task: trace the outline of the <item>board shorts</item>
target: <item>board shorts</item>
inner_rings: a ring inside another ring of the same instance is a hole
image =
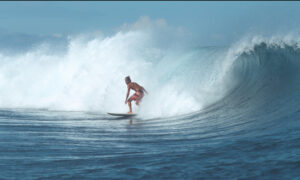
[[[142,91],[138,91],[140,92],[137,92],[130,97],[128,101],[132,101],[133,100],[137,102],[140,102],[144,95],[144,92]]]

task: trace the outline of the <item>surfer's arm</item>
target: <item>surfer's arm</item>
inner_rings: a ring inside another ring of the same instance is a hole
[[[127,103],[128,95],[129,97],[130,87],[128,85],[127,95],[126,93],[125,105]]]
[[[144,87],[141,87],[143,91],[147,93],[148,95],[148,93]]]

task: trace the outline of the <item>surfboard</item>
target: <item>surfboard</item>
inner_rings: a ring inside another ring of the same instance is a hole
[[[136,116],[138,114],[131,113],[133,114],[121,113],[108,113],[110,112],[106,113],[113,116],[117,116],[128,117]]]

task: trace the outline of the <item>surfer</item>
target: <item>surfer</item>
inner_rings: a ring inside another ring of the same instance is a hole
[[[131,80],[129,76],[127,76],[126,78],[125,76],[125,81],[127,85],[127,89],[128,87],[125,103],[126,104],[128,103],[129,108],[129,112],[127,113],[131,114],[132,112],[131,100],[132,101],[136,101],[136,105],[140,105],[139,104],[141,101],[144,95],[144,91],[145,92],[148,94],[149,93],[145,90],[146,89],[135,82],[131,82]],[[129,92],[130,94],[130,89],[134,90],[135,91],[135,95],[134,93],[128,100]]]

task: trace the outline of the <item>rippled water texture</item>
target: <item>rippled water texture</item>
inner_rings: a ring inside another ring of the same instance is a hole
[[[125,179],[174,179],[180,179],[184,178],[191,179],[211,178],[230,179],[262,179],[297,179],[300,175],[300,159],[299,110],[291,113],[287,116],[280,116],[269,118],[265,114],[257,113],[245,117],[242,113],[232,116],[221,109],[213,109],[191,115],[161,119],[128,119],[116,118],[101,114],[82,112],[52,112],[40,110],[1,110],[0,129],[1,170],[0,179],[26,179],[43,178],[47,179],[68,178],[91,178],[96,179],[100,178]]]

